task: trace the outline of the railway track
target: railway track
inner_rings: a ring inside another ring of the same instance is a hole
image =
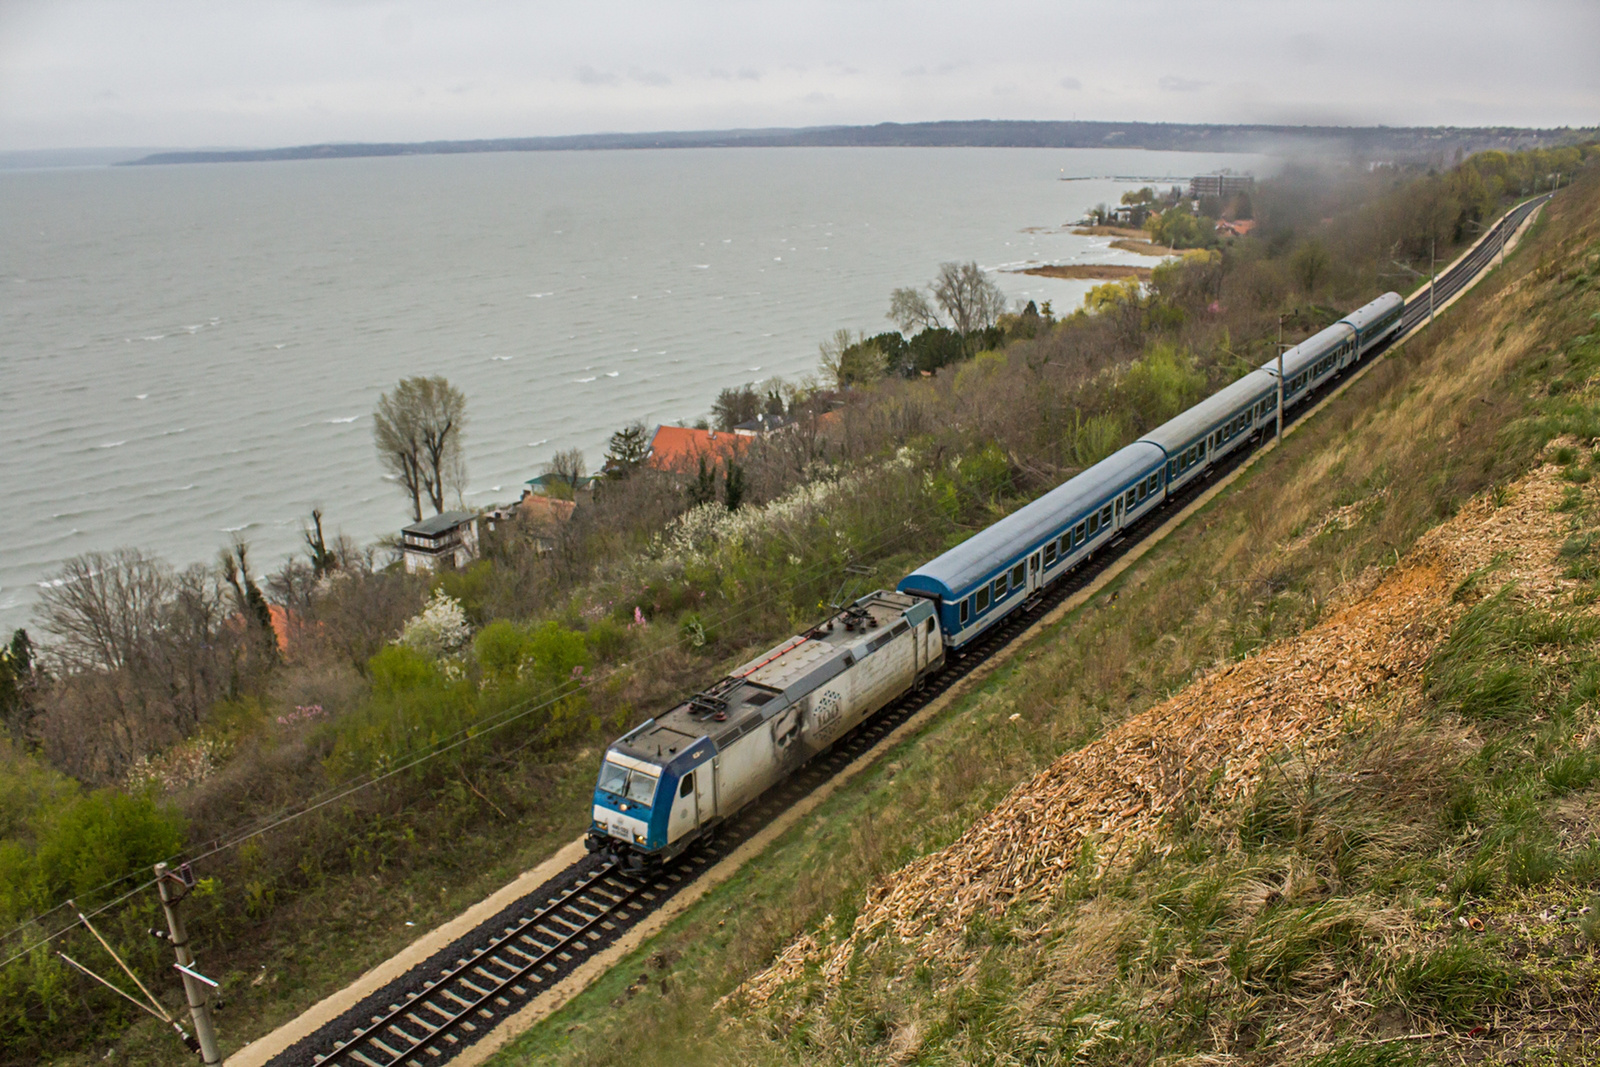
[[[274,1067],[356,1064],[366,1067],[418,1067],[445,1063],[597,953],[764,827],[770,820],[840,772],[1073,594],[1085,587],[1129,548],[1250,456],[1267,438],[1264,433],[1127,530],[1096,556],[1040,592],[919,689],[907,694],[841,739],[727,823],[713,836],[662,870],[633,871],[600,856],[590,856],[314,1034],[272,1058]],[[1445,303],[1488,265],[1506,237],[1549,195],[1513,207],[1470,253],[1435,280],[1435,306]],[[1400,337],[1429,317],[1426,289],[1406,303]],[[1305,399],[1307,409],[1345,380],[1342,373]]]

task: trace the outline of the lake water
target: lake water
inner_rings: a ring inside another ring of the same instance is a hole
[[[891,288],[927,282],[943,260],[976,260],[993,271],[1035,262],[1152,262],[1062,227],[1135,183],[1113,179],[1273,168],[1264,157],[1105,150],[813,148],[502,154],[0,173],[0,629],[28,624],[37,588],[74,554],[137,545],[180,564],[209,559],[236,534],[248,539],[259,567],[274,568],[299,547],[301,522],[318,505],[330,529],[364,542],[394,532],[408,520],[404,495],[381,477],[371,441],[371,412],[380,393],[405,376],[443,374],[468,395],[469,506],[513,500],[554,451],[579,446],[597,466],[610,432],[634,418],[652,424],[700,417],[722,387],[815,372],[818,344],[839,328],[881,332]],[[1008,297],[1074,307],[1091,284],[997,274]]]

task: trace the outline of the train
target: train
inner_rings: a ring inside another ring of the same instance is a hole
[[[595,789],[586,847],[636,867],[669,863],[813,757],[958,658],[986,632],[1124,536],[1124,532],[1276,424],[1280,399],[1285,414],[1400,331],[1405,301],[1392,291],[1363,306],[1187,410],[903,577],[894,590],[879,590],[853,601],[816,626],[771,648],[658,717],[648,720],[606,748]]]

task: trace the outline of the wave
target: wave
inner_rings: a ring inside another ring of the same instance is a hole
[[[531,293],[527,294],[531,298],[539,299],[547,296],[554,295],[554,291],[549,291],[545,292]]]
[[[234,533],[245,531],[257,525],[255,522],[248,522],[240,526],[220,528],[219,532]]]
[[[325,420],[326,424],[349,424],[354,422],[361,417],[358,415],[341,418],[336,418]]]
[[[490,361],[511,361],[516,357],[510,356],[492,356]]]
[[[135,399],[142,401],[147,399],[150,394],[146,393],[144,394],[139,394],[135,395]]]
[[[596,376],[592,376],[590,377],[573,380],[578,384],[584,384],[593,382],[597,380]]]
[[[531,442],[526,447],[538,447],[548,443],[548,438],[544,439],[540,439],[539,441]]]
[[[613,371],[611,372],[606,372],[605,376],[610,378],[614,378],[618,377],[620,372]]]
[[[162,334],[146,336],[141,337],[141,340],[149,342],[159,341],[163,339],[168,335]]]
[[[96,446],[101,449],[106,449],[118,447],[125,445],[127,443],[126,439],[117,441],[104,443]]]

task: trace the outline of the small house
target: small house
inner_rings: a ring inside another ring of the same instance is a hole
[[[581,475],[574,486],[567,478],[551,473],[547,473],[528,480],[525,484],[529,487],[529,491],[535,494],[560,497],[568,496],[575,492],[591,491],[599,480],[598,476]]]
[[[443,568],[460,568],[476,558],[479,552],[479,538],[476,513],[450,510],[411,525],[402,530],[401,549],[407,573],[433,572]]]
[[[733,429],[734,433],[743,436],[763,436],[783,430],[792,428],[798,423],[798,419],[786,415],[762,413],[750,420],[737,424]]]
[[[653,469],[681,474],[695,474],[702,458],[710,465],[736,458],[748,443],[748,436],[741,434],[662,425],[658,426],[651,440],[645,463]]]

